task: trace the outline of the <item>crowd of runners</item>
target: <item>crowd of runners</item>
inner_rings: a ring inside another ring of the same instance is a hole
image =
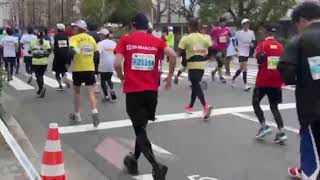
[[[94,127],[98,127],[100,122],[96,94],[97,89],[96,82],[100,80],[103,97],[103,101],[113,101],[117,99],[112,79],[114,72],[123,84],[123,90],[126,96],[126,110],[132,122],[136,138],[135,152],[131,153],[123,159],[129,174],[138,174],[138,165],[137,161],[142,152],[153,168],[153,176],[155,180],[164,180],[167,172],[168,168],[157,161],[153,153],[146,129],[149,120],[154,121],[158,97],[158,91],[161,78],[162,68],[167,61],[169,72],[165,80],[165,88],[170,90],[172,81],[178,85],[180,75],[187,70],[191,90],[190,101],[185,107],[186,113],[193,113],[193,107],[198,97],[203,107],[203,119],[208,120],[214,107],[207,102],[203,92],[202,81],[205,70],[215,60],[218,66],[210,73],[213,81],[217,72],[221,83],[227,83],[225,76],[230,76],[233,88],[237,78],[242,74],[244,91],[250,91],[251,87],[247,83],[247,64],[250,56],[254,56],[257,63],[258,69],[255,86],[253,90],[252,103],[256,115],[261,125],[256,136],[257,139],[263,139],[266,135],[271,134],[271,129],[267,124],[259,102],[267,95],[278,129],[274,143],[284,143],[288,138],[285,133],[283,120],[278,106],[282,101],[282,88],[285,84],[290,85],[296,85],[297,110],[301,128],[301,168],[289,168],[290,175],[310,180],[319,180],[319,159],[318,155],[320,143],[319,123],[320,87],[320,40],[320,7],[314,3],[304,3],[296,8],[292,15],[292,20],[296,23],[300,33],[296,36],[285,47],[274,36],[277,30],[277,25],[268,23],[260,27],[264,38],[261,42],[257,42],[255,34],[250,28],[250,19],[241,20],[241,29],[237,31],[227,27],[227,19],[223,16],[219,18],[219,23],[211,28],[209,33],[199,18],[190,20],[188,29],[189,33],[183,36],[179,42],[176,51],[174,51],[175,44],[174,27],[167,27],[164,32],[152,28],[145,14],[137,14],[131,21],[129,33],[121,37],[119,41],[113,40],[112,29],[92,27],[89,30],[86,21],[79,20],[66,27],[63,23],[57,24],[55,33],[50,34],[43,28],[35,29],[29,26],[24,34],[20,34],[18,30],[8,27],[0,31],[1,64],[4,64],[7,82],[13,81],[14,74],[19,74],[20,60],[22,56],[28,78],[28,84],[32,83],[34,73],[38,88],[36,94],[41,98],[45,98],[46,90],[44,83],[44,75],[47,70],[50,53],[54,56],[52,67],[59,85],[58,91],[73,87],[74,95],[74,111],[69,115],[73,123],[81,123],[81,85],[85,84],[87,88]],[[239,62],[239,69],[232,75],[230,71],[230,63],[237,55]],[[175,73],[177,58],[181,59],[180,69]],[[72,79],[67,77],[68,71],[72,71]]]

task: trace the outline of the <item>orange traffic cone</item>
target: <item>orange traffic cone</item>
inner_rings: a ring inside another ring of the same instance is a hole
[[[45,146],[42,160],[41,173],[42,180],[66,180],[65,172],[64,167],[64,160],[63,153],[61,148],[60,137],[58,129],[58,124],[54,123],[51,123],[49,127],[48,135],[46,144]]]

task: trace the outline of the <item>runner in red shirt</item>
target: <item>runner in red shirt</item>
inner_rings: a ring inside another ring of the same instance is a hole
[[[169,76],[165,79],[166,83],[165,86],[168,90],[171,86],[172,76],[174,72],[176,61],[176,55],[173,49],[167,46],[164,41],[147,33],[149,19],[143,14],[137,14],[132,21],[132,33],[126,35],[121,38],[115,50],[116,54],[116,69],[118,76],[123,83],[123,88],[126,95],[126,106],[127,112],[132,122],[136,137],[136,141],[135,152],[125,157],[124,164],[130,174],[138,174],[138,166],[137,162],[142,152],[153,168],[153,174],[154,180],[164,180],[168,169],[167,167],[157,162],[153,153],[150,142],[147,136],[146,127],[149,120],[155,120],[155,115],[158,96],[158,88],[160,77],[159,69],[160,61],[165,53],[169,58]]]
[[[259,66],[259,68],[256,80],[256,84],[255,88],[253,92],[253,98],[252,102],[255,113],[261,125],[261,127],[256,137],[258,139],[263,139],[266,135],[271,134],[271,126],[266,125],[266,121],[262,110],[260,106],[260,102],[265,95],[267,95],[269,100],[270,108],[273,114],[279,130],[274,140],[275,143],[282,143],[288,139],[284,131],[284,127],[282,118],[278,108],[278,104],[282,103],[282,83],[279,72],[277,69],[277,65],[279,61],[280,55],[284,52],[284,48],[282,44],[277,41],[273,36],[276,31],[275,26],[271,25],[265,25],[263,28],[263,35],[267,38],[257,46],[256,51],[257,55],[256,56]]]
[[[217,61],[218,65],[216,69],[212,71],[212,79],[214,82],[215,75],[218,70],[219,76],[219,77],[222,83],[226,83],[226,81],[224,77],[223,78],[222,68],[224,64],[224,60],[226,56],[226,50],[228,46],[229,40],[230,42],[231,32],[230,30],[227,26],[226,28],[226,23],[227,21],[225,17],[220,17],[219,21],[219,25],[212,28],[211,33],[211,37],[214,44],[213,45],[213,52],[212,52],[215,57]]]

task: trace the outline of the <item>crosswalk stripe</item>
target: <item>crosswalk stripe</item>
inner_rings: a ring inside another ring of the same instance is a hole
[[[11,86],[17,90],[30,90],[35,89],[34,87],[17,78],[13,76],[13,80],[8,83]]]

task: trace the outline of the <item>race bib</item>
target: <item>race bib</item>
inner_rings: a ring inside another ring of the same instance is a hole
[[[320,78],[320,56],[315,56],[317,57],[312,57],[308,58],[308,60],[310,68],[311,73],[313,80],[319,80]]]
[[[280,57],[274,56],[269,56],[268,59],[268,69],[273,69],[274,70],[275,68],[276,70],[279,62]]]
[[[67,40],[59,40],[58,43],[58,47],[60,48],[64,48],[68,47],[68,45]]]
[[[197,44],[193,46],[192,53],[193,55],[197,55],[204,56],[208,54],[208,49],[206,48],[201,44]]]
[[[225,36],[220,36],[219,38],[219,42],[222,43],[226,43],[227,41],[227,37]]]
[[[84,45],[86,46],[82,46],[81,51],[82,54],[85,55],[93,55],[94,53],[94,48],[90,45]]]
[[[153,54],[145,54],[136,53],[132,54],[132,70],[145,71],[150,71],[154,70],[155,62],[155,55]]]

